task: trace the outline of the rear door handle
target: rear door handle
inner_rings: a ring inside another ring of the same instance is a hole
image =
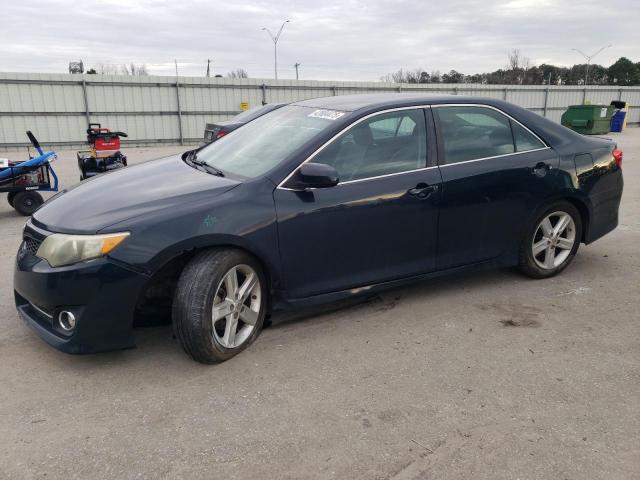
[[[425,183],[419,183],[416,187],[409,189],[408,192],[411,195],[419,198],[420,199],[425,199],[429,197],[433,193],[438,192],[438,185],[428,185]]]

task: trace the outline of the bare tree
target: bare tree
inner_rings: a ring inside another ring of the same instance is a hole
[[[139,76],[147,76],[148,74],[147,70],[146,65],[142,64],[137,64],[133,63],[127,64],[122,64],[120,68],[120,73],[124,75]]]
[[[242,68],[239,68],[227,73],[227,77],[230,78],[236,79],[237,78],[249,78],[249,76],[246,70]]]
[[[429,83],[430,75],[421,67],[405,70],[401,68],[395,72],[386,74],[380,77],[380,81],[390,83]]]
[[[513,49],[512,51],[508,53],[508,62],[507,69],[510,70],[514,71],[519,69],[520,67],[520,53],[519,49]]]
[[[119,74],[119,70],[117,66],[112,64],[102,64],[102,63],[98,65],[97,70],[100,74],[113,75]]]
[[[522,56],[519,49],[513,49],[508,54],[507,77],[507,82],[511,84],[526,84],[527,82],[528,72],[532,66],[529,58]]]
[[[402,68],[399,69],[399,70],[394,73],[391,74],[392,79],[394,83],[406,83],[406,77],[404,72]]]
[[[113,64],[99,64],[95,69],[96,72],[100,74],[113,75],[122,75],[145,76],[149,75],[147,68],[145,64],[137,64],[133,63],[127,64],[123,64],[119,65]]]
[[[427,83],[429,76],[427,72],[421,67],[411,70],[407,70],[405,78],[406,83]]]

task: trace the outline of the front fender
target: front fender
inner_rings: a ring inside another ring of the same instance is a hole
[[[260,259],[275,277],[279,279],[280,263],[277,236],[277,225],[272,193],[274,186],[269,180],[261,180],[247,184],[243,184],[204,203],[180,205],[174,210],[159,212],[152,216],[136,219],[132,222],[123,222],[109,227],[110,231],[131,231],[130,237],[111,253],[111,257],[147,274],[153,274],[173,259],[191,250],[221,246],[234,246],[248,251]]]
[[[281,275],[279,257],[277,253],[277,245],[271,249],[248,238],[235,235],[218,234],[216,235],[205,235],[182,241],[172,245],[160,252],[147,263],[145,273],[152,276],[159,271],[166,265],[184,255],[199,250],[213,248],[237,248],[245,251],[257,258],[265,267],[269,276],[270,283],[273,287],[277,288],[280,284]]]

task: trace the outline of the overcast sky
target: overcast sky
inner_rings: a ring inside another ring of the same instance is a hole
[[[640,0],[398,0],[394,1],[326,0],[274,1],[246,0],[88,0],[3,0],[0,6],[0,71],[27,72],[66,72],[69,60],[83,59],[87,67],[128,62],[144,63],[151,74],[174,74],[173,58],[178,60],[181,75],[205,75],[207,58],[212,59],[214,73],[224,74],[235,68],[245,68],[252,78],[269,78],[273,76],[273,44],[261,26],[276,32],[283,20],[290,19],[278,43],[279,78],[295,78],[294,62],[300,62],[301,79],[338,80],[378,80],[380,76],[403,67],[445,71],[455,69],[467,74],[494,70],[506,66],[508,50],[516,47],[536,65],[544,62],[565,66],[584,61],[572,48],[578,48],[590,54],[607,44],[614,44],[593,61],[607,66],[623,55],[640,62]]]

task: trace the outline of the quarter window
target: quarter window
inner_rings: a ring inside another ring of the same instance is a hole
[[[426,127],[424,114],[421,109],[413,109],[374,116],[354,126],[338,137],[317,155],[311,161],[331,165],[336,169],[341,183],[343,182],[414,170],[426,167],[427,153]]]
[[[544,148],[545,146],[541,141],[530,132],[516,122],[511,122],[515,142],[516,150],[519,152]]]

